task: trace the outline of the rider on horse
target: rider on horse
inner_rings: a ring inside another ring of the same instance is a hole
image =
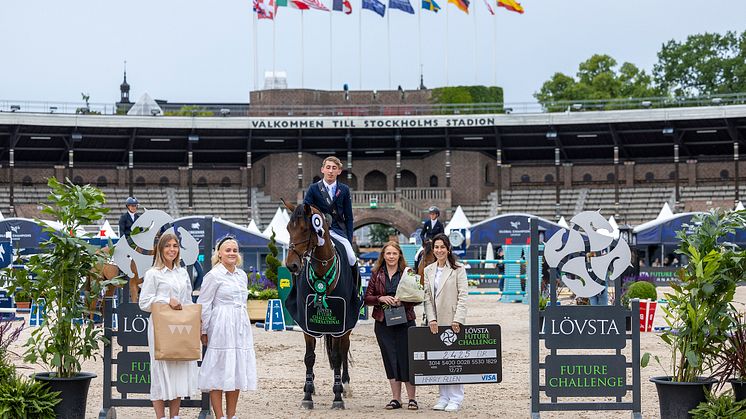
[[[416,256],[415,269],[418,269],[421,257],[422,254],[427,252],[427,251],[431,245],[432,240],[437,234],[444,233],[444,225],[438,218],[440,214],[439,208],[435,206],[431,206],[428,210],[429,219],[424,221],[420,235],[422,243],[422,247],[418,252]]]

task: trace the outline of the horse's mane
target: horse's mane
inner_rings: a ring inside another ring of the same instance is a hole
[[[300,204],[295,207],[295,208],[290,216],[290,221],[306,220],[305,212],[304,210],[305,204]],[[314,208],[317,212],[321,213],[321,212],[318,208],[313,205],[309,205],[313,210]]]

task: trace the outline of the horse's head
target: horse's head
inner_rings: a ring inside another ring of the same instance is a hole
[[[290,219],[287,225],[287,229],[290,237],[289,246],[289,251],[285,260],[285,265],[293,274],[297,274],[303,265],[304,258],[308,256],[313,256],[314,250],[318,247],[329,246],[329,228],[324,215],[316,207],[306,204],[295,206],[282,200],[283,204],[291,213]]]

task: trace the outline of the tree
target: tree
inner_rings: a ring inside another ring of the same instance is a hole
[[[497,104],[495,112],[501,112],[504,98],[502,88],[494,86],[456,86],[452,87],[443,87],[433,89],[432,103],[445,105],[452,104]],[[482,112],[483,108],[473,110],[476,112]],[[460,111],[468,113],[468,110],[460,110]],[[443,109],[447,113],[450,109]]]
[[[380,224],[375,224],[370,227],[370,240],[372,245],[376,246],[380,246],[387,242],[389,238],[389,236],[397,234],[397,230],[394,228],[386,225]]]
[[[276,286],[278,282],[278,269],[282,264],[277,257],[279,253],[276,244],[276,234],[273,228],[272,233],[268,247],[270,253],[265,257],[267,268],[265,271],[265,277],[270,281]]]
[[[656,82],[664,92],[677,96],[692,96],[742,92],[746,91],[746,31],[740,34],[730,31],[723,35],[709,33],[690,35],[684,43],[673,40],[666,42],[658,53],[658,62],[654,67],[653,74]]]
[[[602,55],[596,54],[578,65],[577,79],[559,72],[554,74],[550,80],[546,81],[534,96],[545,108],[551,111],[558,111],[567,108],[567,103],[559,104],[557,102],[621,99],[633,97],[637,98],[655,96],[658,91],[652,86],[651,78],[645,71],[638,68],[633,64],[625,61],[617,71],[617,61],[609,55]]]

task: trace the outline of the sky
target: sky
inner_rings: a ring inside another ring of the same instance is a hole
[[[353,14],[280,8],[275,21],[255,20],[250,0],[28,0],[18,1],[2,0],[0,10],[0,101],[81,102],[81,92],[89,93],[91,104],[117,102],[125,59],[132,101],[147,91],[154,98],[177,102],[248,102],[250,91],[263,88],[265,71],[286,71],[288,87],[341,90],[345,83],[353,90],[417,89],[422,71],[427,88],[462,85],[497,85],[504,88],[506,103],[536,102],[533,95],[556,71],[574,76],[579,63],[600,52],[610,55],[620,63],[630,62],[650,73],[663,43],[672,39],[684,41],[689,34],[746,30],[746,0],[621,0],[523,0],[524,15],[496,7],[495,0],[488,0],[496,14],[490,15],[483,0],[472,0],[469,16],[444,0],[436,0],[442,9],[437,14],[420,9],[420,0],[409,0],[416,12],[415,16],[387,8],[385,18],[360,8],[361,0],[351,0]],[[320,0],[330,8],[332,0]]]

